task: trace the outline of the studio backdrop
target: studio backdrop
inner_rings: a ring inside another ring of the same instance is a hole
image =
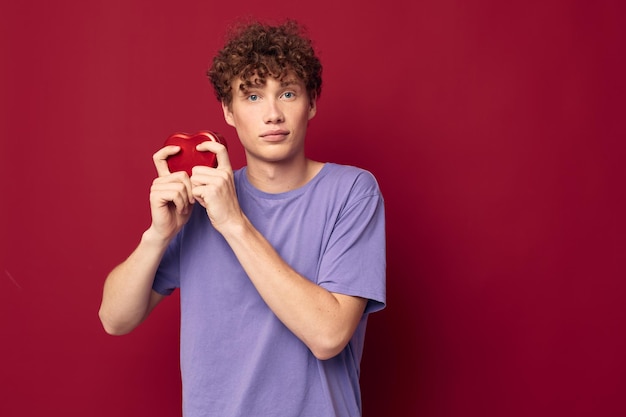
[[[97,0],[5,2],[0,6],[0,346],[1,368],[0,415],[8,417],[55,416],[180,416],[181,391],[178,360],[179,299],[172,295],[135,333],[117,338],[104,333],[97,315],[104,279],[134,248],[150,222],[148,193],[155,171],[150,158],[172,132],[214,129],[228,138],[233,166],[245,164],[234,130],[226,125],[205,73],[229,26],[241,18],[297,19],[307,27],[324,66],[324,83],[316,117],[310,123],[307,150],[313,159],[362,166],[377,177],[386,202],[388,307],[370,318],[361,373],[364,417],[626,416],[626,325],[625,118],[624,5],[619,1],[463,1],[459,0],[264,2]]]

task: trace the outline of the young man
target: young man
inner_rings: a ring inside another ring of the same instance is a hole
[[[274,26],[255,23],[237,30],[216,57],[208,73],[228,124],[234,127],[245,150],[247,166],[233,173],[225,146],[215,142],[201,143],[197,149],[217,154],[218,168],[195,166],[190,177],[184,172],[169,173],[166,159],[180,150],[171,145],[158,151],[153,158],[158,173],[150,192],[152,222],[133,253],[110,273],[105,283],[100,318],[107,333],[124,334],[137,327],[163,298],[179,287],[181,299],[181,362],[184,416],[311,416],[361,416],[359,369],[368,314],[385,307],[385,240],[383,200],[374,177],[363,169],[310,160],[305,156],[304,143],[308,121],[314,117],[321,88],[321,65],[309,41],[294,22]]]

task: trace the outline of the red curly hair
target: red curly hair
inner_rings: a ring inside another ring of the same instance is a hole
[[[310,99],[315,100],[320,96],[322,83],[322,65],[315,53],[311,41],[306,35],[303,28],[296,22],[292,20],[288,20],[282,24],[274,26],[257,22],[235,27],[231,32],[224,47],[215,56],[207,75],[214,89],[217,99],[227,105],[231,104],[233,96],[231,83],[237,78],[241,79],[244,83],[239,87],[243,89],[254,84],[264,84],[267,77],[271,76],[278,80],[282,80],[288,73],[293,73],[304,82]]]

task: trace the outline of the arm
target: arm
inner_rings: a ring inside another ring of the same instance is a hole
[[[169,243],[190,217],[192,205],[194,201],[191,191],[191,183],[186,173],[182,172],[170,174],[165,161],[168,156],[177,153],[180,148],[171,145],[158,151],[153,157],[159,176],[153,182],[150,193],[150,201],[152,224],[144,233],[138,246],[129,257],[111,272],[105,281],[102,301],[98,315],[107,333],[118,335],[130,332],[144,320],[164,296],[152,291],[152,285],[157,268]]]
[[[330,292],[300,275],[284,261],[271,245],[254,227],[240,209],[236,195],[233,174],[226,153],[216,144],[207,144],[205,150],[211,150],[217,154],[219,163],[218,168],[195,167],[191,179],[195,198],[207,210],[207,214],[213,225],[225,238],[257,290],[268,306],[285,325],[301,340],[307,345],[314,355],[320,359],[327,359],[336,355],[344,348],[351,338],[363,315],[368,300]]]
[[[120,335],[128,333],[140,324],[160,301],[164,297],[152,290],[153,279],[160,260],[165,250],[162,241],[154,236],[151,230],[147,230],[143,235],[140,243],[133,253],[123,262],[111,271],[106,280],[104,285],[102,302],[99,312],[99,317],[106,332],[113,335]]]
[[[260,295],[280,320],[300,339],[304,342],[318,359],[327,359],[339,354],[350,340],[363,314],[367,300],[362,298],[332,293],[301,276],[284,261],[269,243],[250,223],[244,216],[240,222],[234,222],[223,226],[220,230],[237,256]]]

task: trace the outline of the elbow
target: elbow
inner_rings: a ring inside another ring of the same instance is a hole
[[[343,337],[335,335],[330,335],[325,337],[321,336],[318,337],[308,345],[309,348],[314,356],[319,360],[327,360],[336,356],[344,350],[350,339],[349,337]]]
[[[108,335],[115,336],[121,336],[130,333],[130,330],[126,330],[106,325],[107,324],[103,323],[103,327],[105,331]]]
[[[110,317],[100,308],[98,315],[104,330],[107,334],[115,336],[119,336],[127,334],[131,332],[134,327],[121,325],[122,324],[110,319]]]
[[[330,349],[315,349],[317,350],[312,350],[312,352],[316,359],[323,361],[328,360],[338,355],[343,349],[336,349],[338,350]]]

